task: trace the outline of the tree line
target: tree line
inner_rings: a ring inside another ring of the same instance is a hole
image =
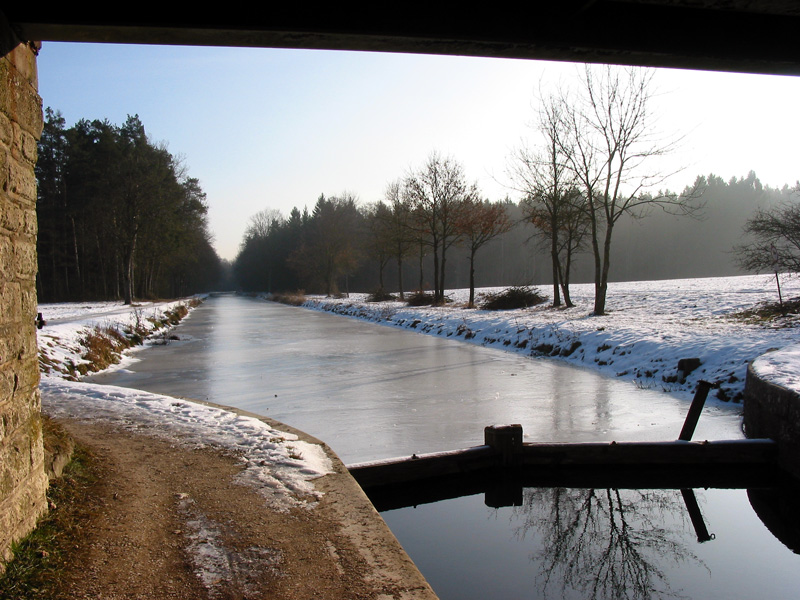
[[[48,107],[38,150],[36,173],[38,184],[38,263],[37,288],[40,301],[60,301],[93,299],[121,299],[130,304],[134,298],[176,297],[214,288],[221,275],[222,264],[211,244],[211,235],[208,229],[206,196],[198,179],[188,175],[186,167],[168,151],[165,145],[151,142],[138,116],[129,116],[121,126],[105,120],[81,120],[68,129],[62,115]]]
[[[445,280],[457,287],[470,287],[470,307],[474,304],[475,272],[481,256],[492,258],[482,266],[483,285],[519,284],[545,280],[543,262],[547,262],[554,306],[571,306],[570,281],[593,281],[595,289],[593,314],[605,314],[609,280],[672,278],[739,274],[746,270],[796,270],[800,260],[800,211],[792,201],[798,188],[771,189],[761,185],[754,173],[725,182],[717,175],[699,176],[680,193],[661,188],[671,173],[657,170],[655,159],[676,150],[675,138],[661,137],[654,127],[651,105],[654,94],[651,69],[587,66],[578,84],[541,95],[535,123],[536,145],[519,147],[508,160],[509,188],[519,195],[519,201],[489,202],[467,178],[457,160],[432,153],[424,165],[388,185],[382,200],[361,208],[351,192],[328,198],[321,196],[311,213],[294,209],[287,220],[274,210],[258,214],[250,223],[235,264],[238,280],[245,289],[269,290],[299,288],[332,295],[355,286],[383,293],[387,269],[398,278],[393,286],[403,299],[410,263],[415,263],[419,278],[410,286],[420,291],[432,287],[434,304],[444,302]],[[450,261],[456,247],[466,251],[457,254],[455,274]],[[535,246],[546,251],[547,261],[530,250]],[[496,280],[501,268],[513,275]]]
[[[320,195],[311,213],[294,208],[286,219],[276,210],[261,211],[250,219],[233,271],[243,289],[273,291],[299,288],[331,295],[349,292],[352,283],[363,289],[363,264],[370,263],[377,275],[370,288],[377,295],[385,294],[388,284],[385,274],[390,264],[394,266],[395,281],[391,285],[403,299],[408,289],[424,290],[433,279],[433,303],[443,303],[448,273],[448,256],[456,246],[466,248],[469,259],[470,305],[474,302],[476,259],[479,251],[492,240],[509,231],[514,223],[508,202],[493,202],[481,197],[475,184],[467,181],[462,166],[452,158],[433,153],[421,168],[388,185],[383,200],[361,206],[354,194],[346,192],[335,196]],[[418,268],[418,279],[412,284],[407,276],[411,263]]]

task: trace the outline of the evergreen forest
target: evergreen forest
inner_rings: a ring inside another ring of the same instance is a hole
[[[38,185],[38,264],[37,289],[40,302],[117,299],[130,303],[135,299],[178,297],[216,288],[224,266],[212,246],[206,217],[207,209],[206,197],[197,178],[188,176],[186,167],[162,145],[150,140],[138,116],[129,116],[121,126],[105,120],[81,120],[68,129],[62,115],[48,107],[38,151],[36,174]]]

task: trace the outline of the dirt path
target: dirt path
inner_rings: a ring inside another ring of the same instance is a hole
[[[63,418],[58,420],[74,438],[97,453],[102,476],[94,491],[95,509],[82,537],[74,540],[75,549],[64,579],[66,598],[119,599],[285,599],[436,598],[394,540],[383,531],[357,497],[351,505],[354,496],[335,474],[322,477],[319,486],[326,494],[314,508],[294,508],[285,512],[268,508],[264,498],[252,488],[233,481],[242,468],[234,458],[215,450],[183,448],[152,437],[124,431],[103,423],[83,423]]]

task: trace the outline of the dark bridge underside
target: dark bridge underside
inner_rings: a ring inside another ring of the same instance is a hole
[[[793,0],[552,0],[508,7],[496,4],[480,5],[480,10],[463,6],[418,5],[413,3],[380,3],[357,9],[337,2],[317,9],[306,5],[251,4],[245,8],[216,3],[213,10],[137,5],[118,10],[111,16],[75,3],[45,9],[38,3],[17,2],[2,11],[22,39],[33,41],[69,41],[156,44],[239,46],[403,52],[589,62],[794,75],[800,74],[800,3]]]

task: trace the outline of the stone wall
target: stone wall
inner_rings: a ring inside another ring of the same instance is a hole
[[[47,483],[44,468],[40,406],[37,348],[34,321],[36,314],[35,276],[36,272],[36,184],[34,172],[38,140],[42,129],[42,105],[37,89],[36,46],[19,42],[0,13],[0,567],[10,556],[10,544],[29,532],[47,508],[45,494]]]
[[[779,443],[779,460],[781,467],[800,478],[800,395],[796,392],[762,379],[751,363],[747,371],[744,399],[744,423],[745,433],[748,438],[770,438]]]

